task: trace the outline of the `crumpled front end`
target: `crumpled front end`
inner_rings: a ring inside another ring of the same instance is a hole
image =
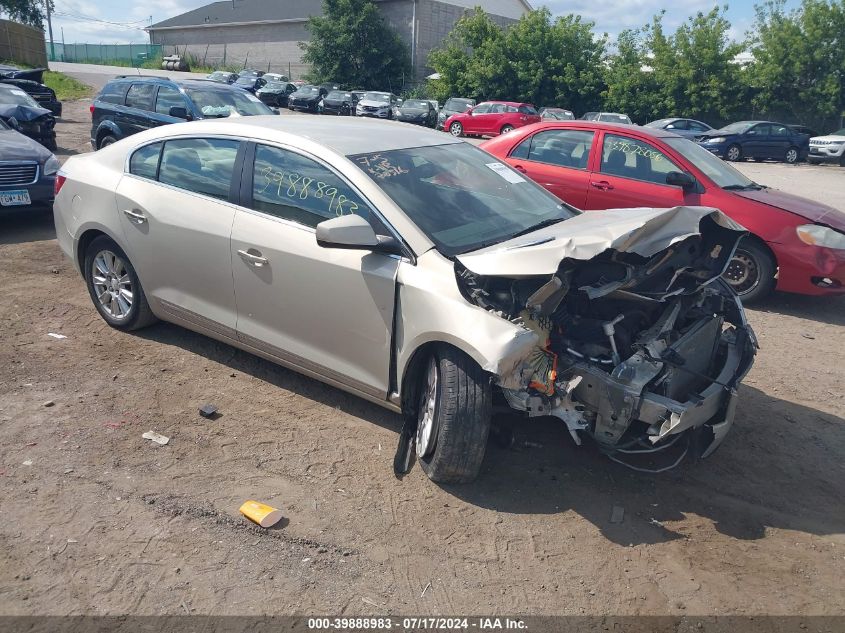
[[[504,364],[494,378],[509,406],[530,416],[554,416],[564,421],[577,444],[583,434],[593,438],[608,455],[626,463],[638,454],[652,455],[674,446],[671,467],[688,454],[705,457],[716,449],[730,428],[735,410],[738,384],[750,369],[758,345],[747,321],[740,300],[720,278],[743,234],[742,228],[723,222],[717,211],[689,215],[699,226],[664,236],[649,235],[652,244],[646,252],[636,247],[636,229],[588,259],[564,256],[553,275],[527,277],[521,269],[518,275],[478,275],[459,261],[455,267],[459,286],[467,299],[534,333],[539,343],[523,356]],[[580,247],[570,231],[566,237]],[[663,238],[665,248],[654,246]]]

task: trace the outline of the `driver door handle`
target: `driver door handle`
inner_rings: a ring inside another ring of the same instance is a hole
[[[238,250],[237,252],[242,259],[253,266],[260,267],[270,263],[267,258],[262,256],[260,252],[254,249],[250,249],[249,251],[245,250]]]
[[[125,209],[123,212],[130,220],[138,224],[142,224],[148,221],[145,215],[136,209],[135,210]]]
[[[527,171],[522,165],[516,164],[517,165],[513,165],[513,168],[522,173],[527,173]]]
[[[590,183],[593,187],[603,191],[608,191],[614,189],[613,185],[606,181],[591,181]]]

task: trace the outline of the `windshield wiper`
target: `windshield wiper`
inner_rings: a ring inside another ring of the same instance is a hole
[[[538,223],[525,229],[518,232],[505,239],[511,239],[522,236],[527,234],[563,221],[569,218],[551,218]]]
[[[728,185],[721,188],[724,190],[738,191],[755,190],[760,190],[764,188],[763,186],[753,182],[747,185],[741,185],[737,184],[733,185]]]

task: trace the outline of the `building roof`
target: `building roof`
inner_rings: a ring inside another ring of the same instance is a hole
[[[159,22],[150,26],[145,30],[153,30],[231,24],[303,21],[314,15],[322,15],[322,0],[221,0]],[[533,9],[527,0],[436,0],[444,3],[471,9],[479,5],[488,13],[517,20],[524,12]]]

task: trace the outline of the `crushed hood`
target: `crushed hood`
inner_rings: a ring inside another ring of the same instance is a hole
[[[795,195],[773,189],[760,189],[762,190],[734,191],[736,195],[780,209],[807,219],[815,223],[821,223],[841,231],[845,231],[845,213],[827,205]]]
[[[33,121],[45,115],[53,116],[50,110],[44,108],[13,104],[0,104],[0,115],[5,119],[14,118],[18,121],[28,122]]]
[[[483,249],[462,255],[457,258],[464,267],[479,275],[518,277],[554,274],[564,259],[588,260],[609,249],[650,257],[673,244],[700,233],[700,221],[708,216],[721,227],[737,232],[737,239],[745,232],[744,228],[716,209],[704,207],[681,206],[668,209],[640,208],[585,212],[553,225]]]

